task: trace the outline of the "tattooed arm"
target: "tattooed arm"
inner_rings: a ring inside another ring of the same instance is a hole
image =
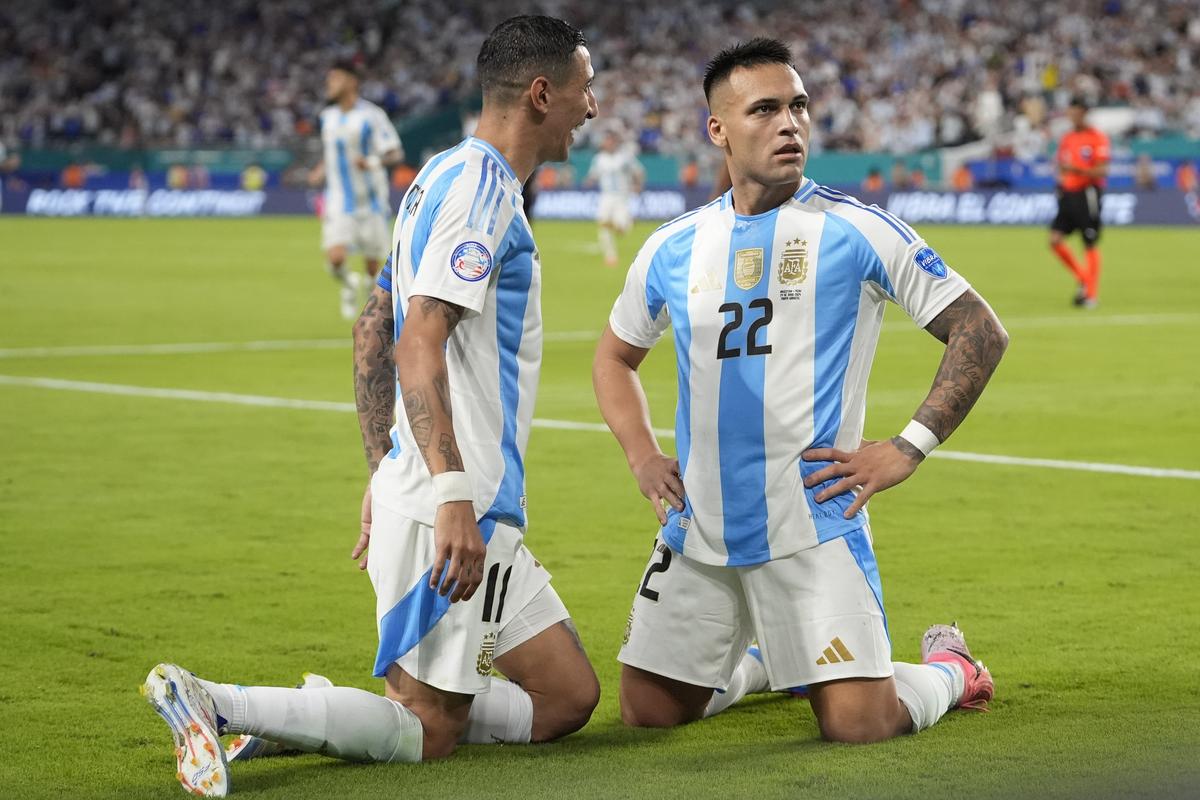
[[[376,285],[354,327],[354,386],[357,410],[369,475],[373,475],[382,459],[391,448],[390,432],[395,402],[395,370],[393,358],[394,330],[392,301],[390,291]]]
[[[463,308],[435,298],[417,295],[410,299],[403,327],[395,348],[395,361],[405,411],[414,440],[431,475],[463,471],[463,463],[454,432],[445,346],[463,313]],[[486,549],[476,521],[473,504],[469,501],[445,502],[438,506],[434,523],[436,552],[430,582],[444,596],[449,593],[452,602],[471,597],[482,579]]]
[[[925,329],[947,346],[931,389],[914,417],[943,443],[959,426],[982,393],[1007,347],[1008,335],[992,310],[976,292],[967,290],[942,311]],[[807,451],[802,456],[807,460],[836,462],[806,477],[805,485],[810,488],[840,476],[838,482],[818,493],[815,498],[819,503],[861,486],[855,502],[845,512],[845,518],[852,518],[874,493],[890,488],[910,476],[925,457],[922,451],[899,435],[886,442],[865,442],[858,451],[847,452],[831,448],[820,448]]]
[[[368,468],[368,484],[362,501],[360,535],[350,557],[359,560],[359,570],[365,570],[368,563],[367,551],[371,532],[371,477],[391,446],[390,435],[395,399],[395,381],[393,361],[394,333],[392,299],[389,291],[376,285],[354,327],[354,388],[359,421]]]
[[[929,394],[913,418],[927,427],[941,442],[945,441],[963,421],[982,393],[1005,351],[1009,340],[1004,327],[988,304],[973,290],[968,290],[945,309],[925,328],[947,347]]]

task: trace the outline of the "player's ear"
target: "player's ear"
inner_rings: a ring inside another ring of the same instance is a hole
[[[706,126],[709,139],[716,146],[722,149],[726,148],[727,140],[722,121],[716,115],[710,115],[707,120]]]
[[[529,88],[529,95],[531,103],[534,109],[542,114],[548,113],[550,88],[548,79],[542,75],[534,79]]]

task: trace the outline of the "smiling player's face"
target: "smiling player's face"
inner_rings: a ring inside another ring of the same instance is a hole
[[[566,160],[576,132],[587,120],[595,117],[598,110],[596,100],[592,90],[593,70],[588,49],[581,46],[573,54],[571,64],[564,79],[559,83],[548,86],[549,102],[544,123],[545,140],[544,161],[561,161]]]
[[[727,153],[731,176],[736,183],[740,177],[765,186],[800,183],[807,157],[811,122],[808,110],[808,96],[795,69],[781,64],[765,64],[752,67],[736,67],[727,80],[713,88],[708,126],[710,139]]]

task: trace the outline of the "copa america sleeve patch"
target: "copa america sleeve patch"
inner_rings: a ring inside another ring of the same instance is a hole
[[[935,278],[940,279],[946,278],[948,273],[947,266],[939,254],[931,248],[927,247],[923,247],[914,254],[914,262],[919,268]]]
[[[487,247],[477,241],[467,241],[455,248],[450,257],[450,267],[459,278],[469,282],[476,282],[486,277],[491,271],[493,264],[493,258]]]

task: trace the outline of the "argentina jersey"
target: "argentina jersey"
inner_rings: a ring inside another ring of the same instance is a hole
[[[542,343],[539,257],[522,207],[521,184],[501,154],[487,142],[470,137],[455,147],[434,156],[422,169],[405,195],[394,226],[392,251],[378,284],[391,292],[397,341],[411,297],[427,295],[464,308],[464,315],[451,334],[446,351],[455,437],[472,485],[477,519],[490,519],[524,529],[526,522],[524,464],[540,367]],[[432,527],[436,510],[430,474],[415,443],[397,383],[393,448],[379,466],[373,485],[374,500],[404,516]]]
[[[734,213],[731,192],[659,228],[640,250],[610,317],[610,327],[619,338],[636,347],[649,348],[671,327],[677,355],[676,449],[686,493],[685,511],[670,510],[662,535],[671,548],[703,563],[741,567],[784,557],[864,527],[866,511],[847,521],[842,515],[854,499],[848,494],[817,504],[813,497],[826,485],[805,489],[802,478],[829,463],[801,461],[801,452],[818,446],[857,450],[864,430],[867,383],[886,303],[895,301],[921,328],[970,287],[909,226],[887,212],[805,179],[796,194],[779,208],[753,217]]]
[[[355,164],[358,158],[379,157],[388,152],[402,148],[399,137],[386,113],[376,105],[360,98],[351,109],[345,111],[336,105],[325,108],[320,115],[326,186],[324,203],[326,214],[354,214],[368,212],[391,215],[387,171],[378,162],[362,170]]]

